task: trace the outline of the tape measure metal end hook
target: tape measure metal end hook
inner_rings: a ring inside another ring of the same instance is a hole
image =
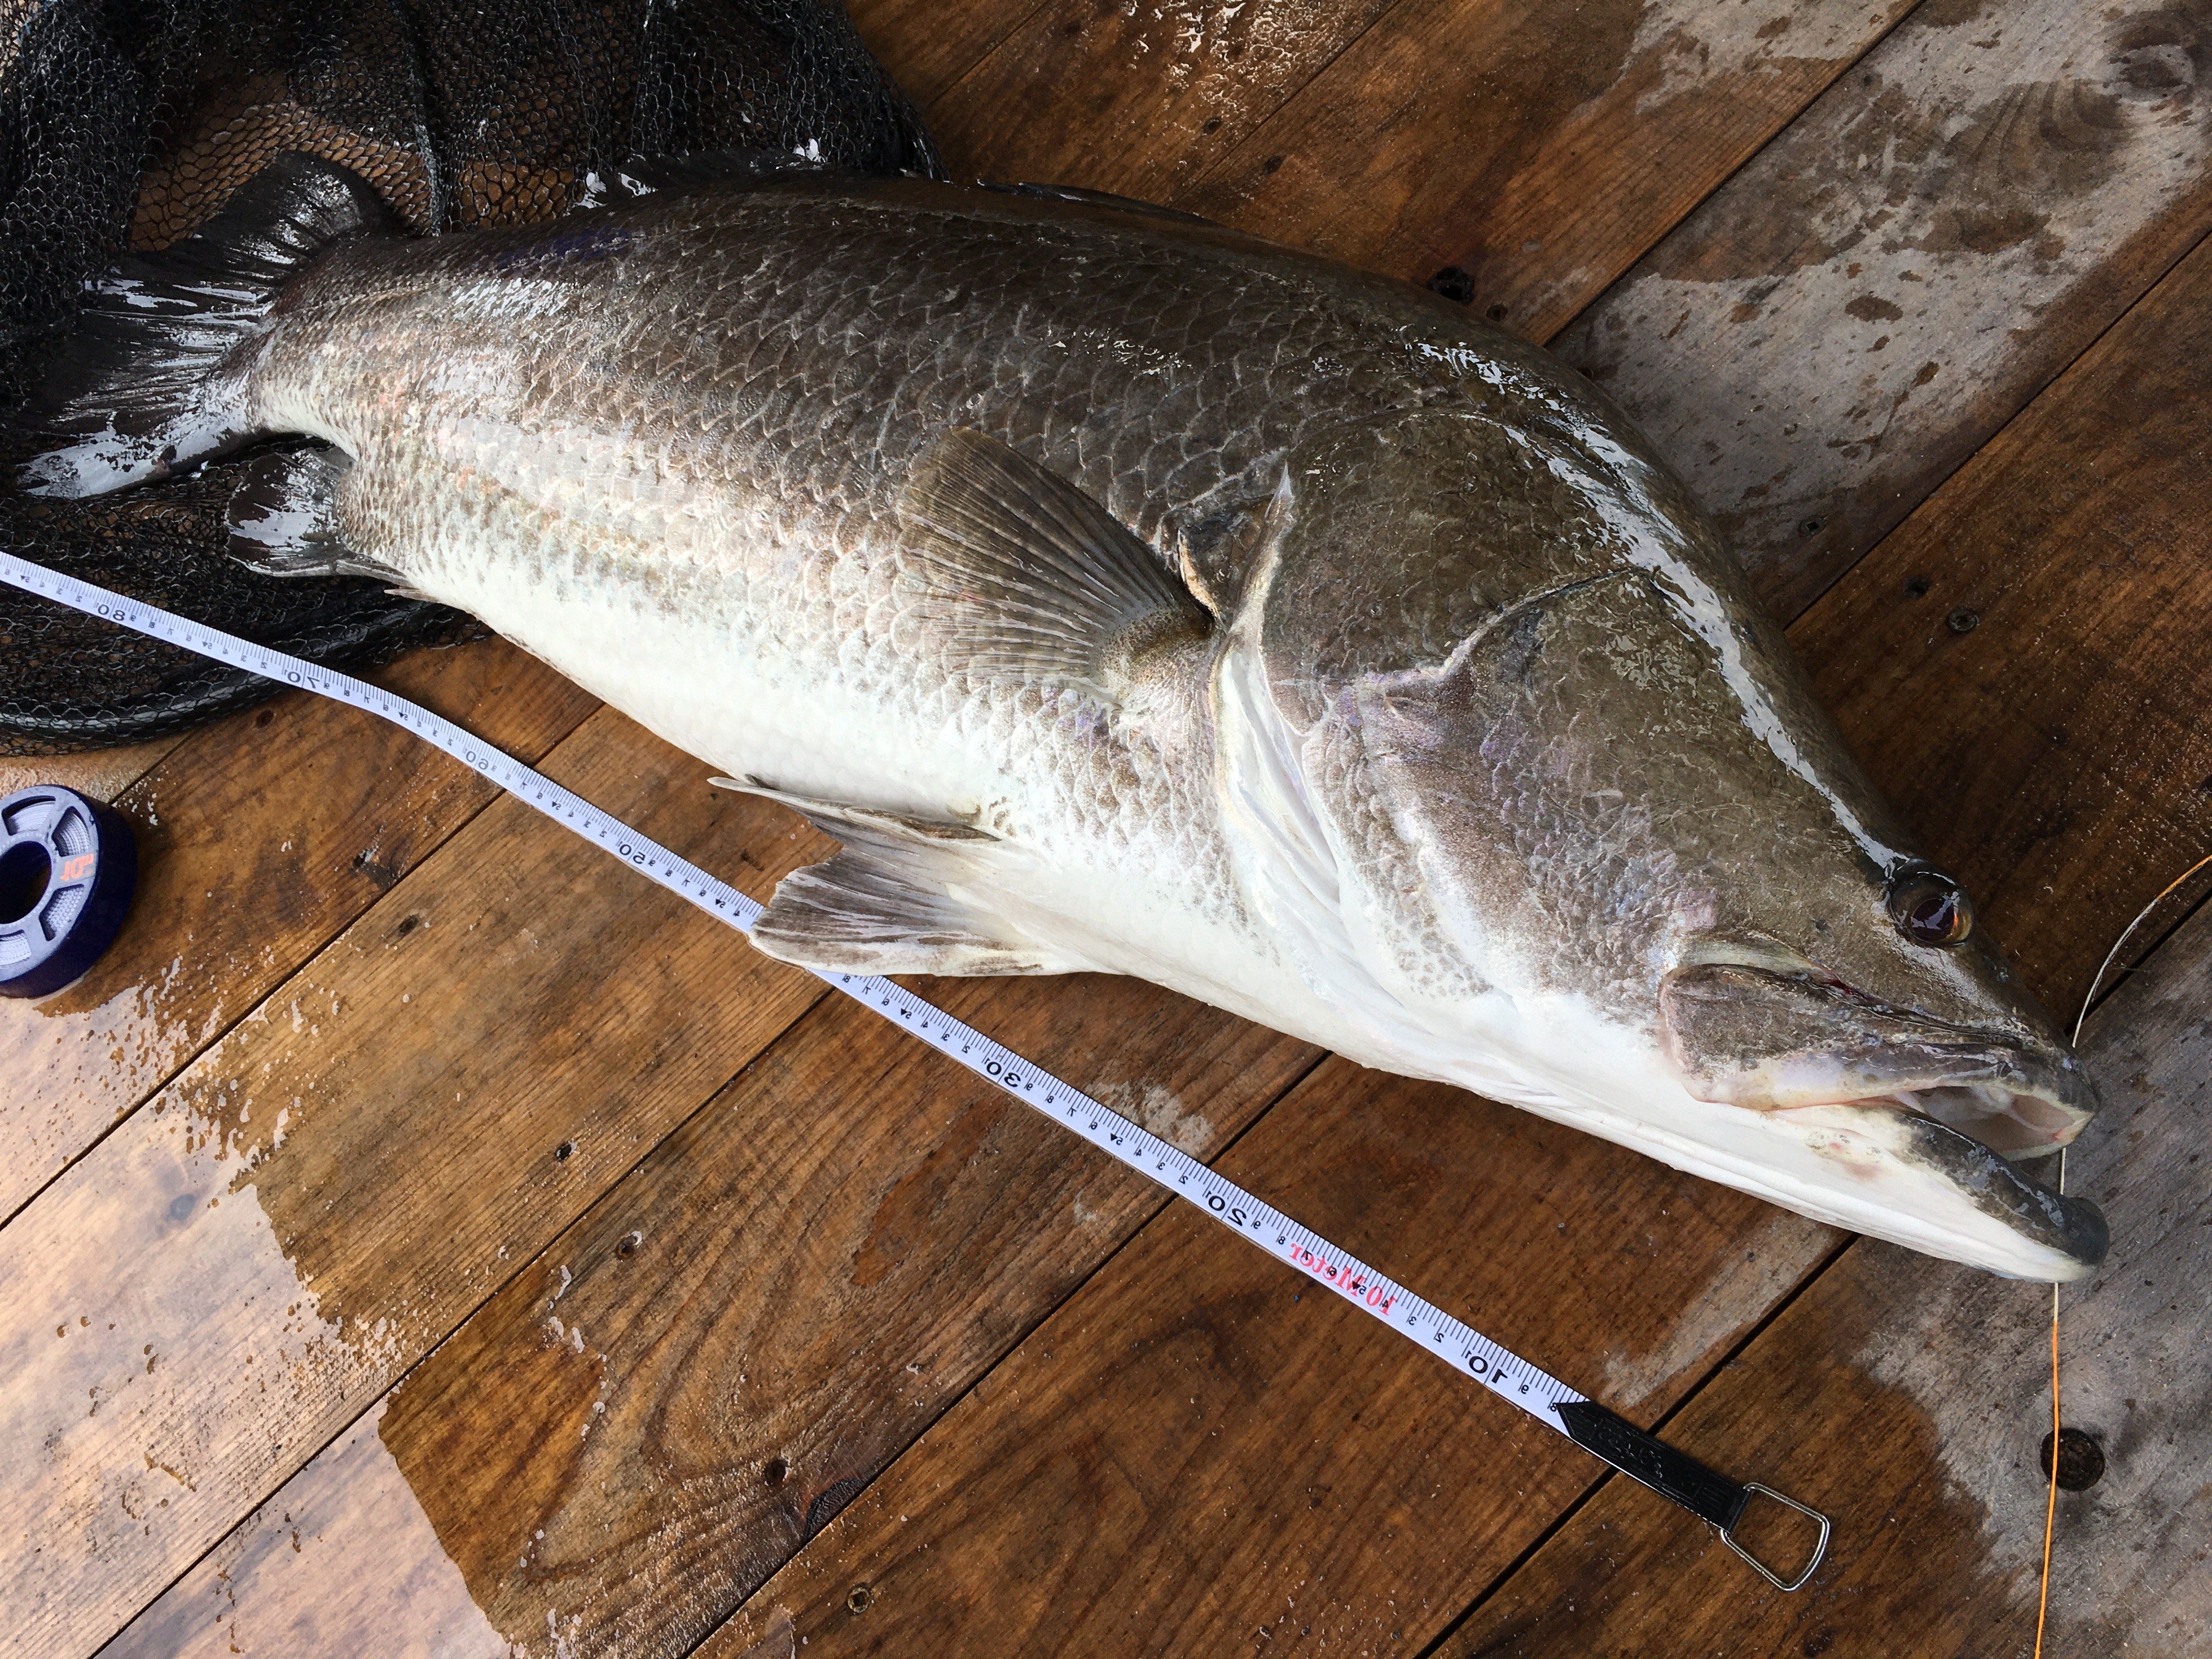
[[[1556,1407],[1556,1415],[1570,1439],[1635,1480],[1707,1522],[1717,1530],[1723,1542],[1778,1589],[1793,1593],[1808,1582],[1824,1558],[1832,1528],[1828,1516],[1763,1483],[1732,1481],[1595,1401],[1576,1399]],[[1815,1522],[1819,1532],[1800,1571],[1787,1577],[1752,1553],[1735,1534],[1754,1494],[1774,1500]]]

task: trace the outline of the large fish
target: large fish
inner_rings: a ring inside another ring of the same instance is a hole
[[[49,435],[24,484],[63,495],[106,491],[280,434],[317,440],[265,452],[233,503],[234,549],[264,570],[370,572],[474,615],[740,785],[806,812],[845,850],[783,881],[755,939],[774,956],[821,969],[961,975],[1101,970],[1138,975],[1382,1068],[1463,1085],[1825,1220],[2008,1274],[2065,1279],[2100,1259],[2102,1217],[2021,1176],[2008,1160],[2065,1144],[2096,1101],[2077,1061],[1856,767],[1709,522],[1604,398],[1553,360],[1430,295],[1179,216],[1108,200],[820,176],[659,190],[530,230],[403,239],[350,174],[289,156],[252,183],[200,235],[102,282],[33,418]]]

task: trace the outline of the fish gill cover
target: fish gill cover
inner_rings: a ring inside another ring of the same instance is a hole
[[[84,286],[126,252],[161,250],[196,229],[278,153],[302,149],[344,164],[367,179],[414,234],[548,220],[577,203],[588,177],[632,159],[720,150],[812,159],[866,173],[943,174],[918,116],[863,46],[836,0],[0,0],[0,412],[24,398],[39,359],[64,340]],[[90,500],[30,499],[15,487],[15,453],[0,444],[0,545],[85,579],[316,661],[356,667],[481,631],[471,620],[355,577],[282,580],[251,573],[225,556],[224,509],[246,456],[221,460],[171,482]],[[258,700],[268,684],[9,589],[0,588],[0,756],[53,753],[151,738]]]

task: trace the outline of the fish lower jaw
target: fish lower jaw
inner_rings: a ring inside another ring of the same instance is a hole
[[[2063,1197],[2031,1181],[1981,1141],[1890,1097],[1763,1110],[1703,1101],[1652,1080],[1643,1090],[1599,1096],[1568,1084],[1548,1095],[1537,1089],[1497,1093],[1530,1110],[1642,1152],[1673,1167],[1724,1184],[1811,1218],[2010,1278],[2046,1281],[2076,1279],[2092,1271],[2104,1255],[2108,1239],[2102,1214],[2087,1200]]]

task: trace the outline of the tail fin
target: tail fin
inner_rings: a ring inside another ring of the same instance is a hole
[[[137,482],[161,478],[251,438],[242,413],[243,375],[226,372],[242,347],[258,335],[278,291],[337,236],[387,225],[390,217],[369,185],[343,167],[304,154],[288,152],[253,177],[204,228],[161,253],[132,256],[88,288],[77,327],[57,342],[42,380],[13,421],[29,431],[33,454],[19,479],[27,494],[74,497],[102,494]]]

